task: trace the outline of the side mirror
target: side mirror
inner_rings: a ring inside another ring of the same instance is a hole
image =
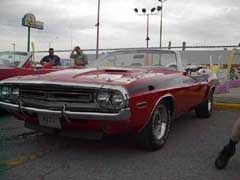
[[[40,64],[36,64],[34,67],[38,69],[44,67]]]
[[[193,72],[196,72],[200,70],[201,69],[203,68],[200,66],[194,65],[190,65],[186,67],[185,71],[189,74],[191,75]]]

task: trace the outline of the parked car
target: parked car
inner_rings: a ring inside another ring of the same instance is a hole
[[[211,115],[215,86],[216,76],[209,71],[201,73],[189,74],[180,70],[184,70],[178,52],[173,51],[141,49],[135,50],[112,52],[100,57],[92,67],[81,69],[65,70],[54,72],[39,76],[24,76],[5,80],[0,83],[0,106],[4,108],[21,120],[25,121],[25,127],[44,132],[83,137],[90,137],[95,138],[107,135],[129,134],[137,136],[140,143],[145,147],[149,149],[154,150],[161,148],[166,141],[173,121],[191,110],[195,110],[198,117],[207,118]]]
[[[53,66],[49,65],[43,66],[38,63],[39,64],[35,63],[35,65],[32,60],[32,53],[28,52],[14,52],[7,51],[3,52],[0,52],[0,80],[16,76],[30,75],[33,74],[44,74],[50,72],[64,69],[67,67],[59,66]],[[72,60],[71,62],[69,59],[68,64],[71,64]],[[65,62],[64,60],[60,62]]]

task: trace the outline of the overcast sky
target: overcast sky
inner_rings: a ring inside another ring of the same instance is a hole
[[[72,46],[79,45],[83,48],[96,48],[96,27],[95,27],[97,16],[97,0],[4,0],[0,0],[0,50],[9,50],[13,48],[12,43],[15,42],[17,50],[26,50],[27,36],[27,28],[21,25],[21,20],[24,14],[29,13],[35,14],[37,20],[44,22],[44,30],[32,29],[31,37],[35,44],[37,50],[46,50],[49,46],[49,41],[55,49],[71,49],[71,33],[72,35]],[[172,41],[172,45],[181,45],[182,41],[186,41],[188,45],[207,45],[238,44],[240,41],[240,0],[169,0],[164,3],[163,14],[163,45],[167,47],[168,41]],[[133,10],[135,8],[141,8],[146,7],[149,9],[159,5],[158,0],[101,0],[100,37],[100,48],[137,47],[144,47],[146,35],[146,17],[137,15]],[[159,33],[160,15],[150,16],[150,46],[159,46]]]

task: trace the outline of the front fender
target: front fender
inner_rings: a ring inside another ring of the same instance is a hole
[[[152,94],[148,94],[145,96],[135,97],[135,98],[132,102],[132,123],[137,133],[142,131],[150,121],[156,107],[162,100],[169,98],[171,98],[171,99],[173,103],[173,107],[174,111],[172,111],[172,115],[174,118],[175,114],[175,99],[173,95],[169,93],[162,94],[161,91],[159,95],[159,93],[156,92]],[[140,109],[143,104],[144,105],[147,106],[142,109]],[[137,107],[137,105],[141,105],[141,106]]]

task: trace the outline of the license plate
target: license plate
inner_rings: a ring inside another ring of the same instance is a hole
[[[61,116],[53,115],[39,114],[38,117],[39,121],[39,125],[42,126],[50,127],[55,128],[61,129],[62,127],[60,117]]]

